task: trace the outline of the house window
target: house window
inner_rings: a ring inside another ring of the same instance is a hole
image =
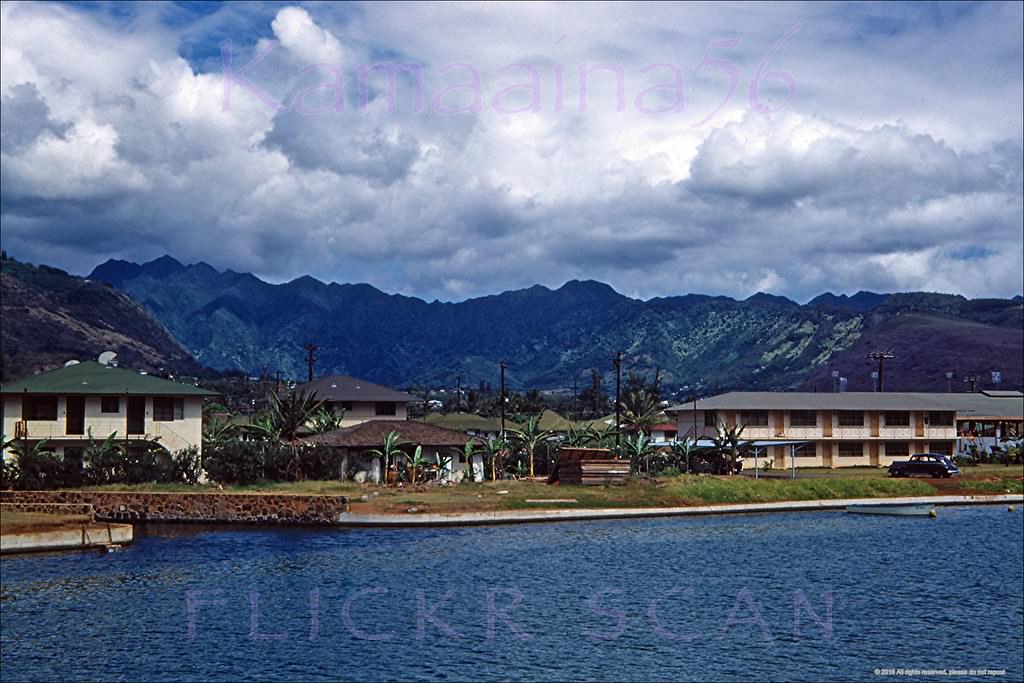
[[[839,444],[838,453],[839,457],[862,457],[864,453],[863,445],[862,442],[840,442]]]
[[[22,412],[24,420],[55,421],[58,417],[58,398],[55,396],[24,396],[23,401]]]
[[[862,427],[864,424],[864,413],[861,411],[839,411],[838,416],[838,425],[841,427]]]
[[[910,413],[906,411],[887,411],[885,414],[885,426],[910,427]]]
[[[350,412],[353,410],[353,403],[350,401],[344,401],[340,403],[340,406],[343,411]]]
[[[396,404],[393,402],[377,402],[375,405],[375,415],[380,416],[392,416],[396,415]]]
[[[931,411],[929,414],[929,422],[931,426],[948,427],[954,426],[954,413],[945,411]]]
[[[718,423],[717,418],[717,413],[714,411],[704,411],[704,427],[717,427]]]
[[[180,398],[169,398],[159,397],[153,399],[153,421],[171,421],[183,419],[183,410],[184,400]]]
[[[768,411],[762,410],[741,411],[741,423],[743,426],[760,427],[767,427],[769,423],[769,416]]]
[[[795,427],[817,427],[817,412],[812,410],[794,410],[790,412],[790,426]]]
[[[953,441],[943,441],[941,442],[929,442],[929,451],[936,454],[951,456],[953,455]]]
[[[120,398],[116,396],[103,396],[101,399],[101,413],[120,413]]]
[[[885,445],[885,455],[888,457],[908,457],[910,453],[909,442],[887,442]]]

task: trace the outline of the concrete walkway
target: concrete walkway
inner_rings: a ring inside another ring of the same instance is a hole
[[[1024,494],[1002,494],[987,496],[953,495],[945,496],[843,499],[681,507],[559,510],[535,510],[446,513],[368,515],[343,512],[338,518],[338,525],[353,527],[412,527],[463,526],[631,518],[750,513],[764,513],[845,509],[850,504],[916,504],[951,505],[1024,504]]]

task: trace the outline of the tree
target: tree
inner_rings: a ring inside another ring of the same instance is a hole
[[[473,479],[473,459],[481,450],[474,439],[469,439],[463,447],[462,454],[465,461],[467,470],[470,478]]]
[[[624,452],[630,461],[631,472],[636,473],[640,471],[640,464],[647,461],[647,469],[649,472],[649,455],[657,450],[653,440],[648,436],[641,432],[637,432],[623,440],[622,444]]]
[[[236,438],[238,429],[237,426],[231,423],[230,419],[222,417],[218,415],[212,415],[203,420],[202,433],[202,439],[204,444],[208,444],[215,447],[219,447]]]
[[[701,449],[697,444],[697,439],[688,436],[673,444],[672,450],[677,462],[677,467],[681,465],[686,473],[690,473],[691,460]]]
[[[566,445],[573,447],[586,447],[600,442],[600,435],[590,422],[580,427],[572,425],[566,434]]]
[[[716,429],[716,435],[713,439],[715,451],[725,459],[729,468],[728,474],[735,474],[737,461],[752,449],[751,442],[741,439],[745,426],[730,426],[720,423]]]
[[[309,423],[324,406],[324,402],[317,400],[315,392],[297,391],[293,389],[286,394],[284,398],[273,392],[269,394],[269,408],[254,421],[252,427],[254,431],[273,441],[291,442],[297,438],[299,430]]]
[[[100,442],[94,438],[90,427],[87,431],[88,442],[83,452],[83,460],[88,462],[87,482],[91,484],[105,484],[119,482],[123,477],[125,450],[121,443],[116,440],[117,432],[113,432]]]
[[[410,479],[410,483],[414,485],[416,482],[416,477],[418,469],[424,466],[427,463],[423,457],[421,445],[417,445],[413,453],[411,455],[405,451],[404,454],[409,469]]]
[[[343,409],[339,414],[333,411],[324,404],[312,417],[311,422],[311,426],[315,434],[321,434],[336,431],[342,428],[342,424],[345,413]]]
[[[400,433],[396,431],[390,431],[384,436],[381,448],[370,450],[369,454],[381,459],[382,467],[382,480],[386,484],[392,458],[396,463],[398,458],[404,456],[404,451],[399,447],[406,442],[402,442]]]
[[[641,433],[650,433],[653,427],[661,421],[661,407],[657,396],[646,388],[638,388],[627,391],[621,403],[621,425],[626,432]]]
[[[497,480],[498,464],[507,445],[504,440],[500,438],[490,437],[484,443],[482,449],[486,460],[489,460],[492,476],[492,480]]]
[[[508,430],[512,433],[515,440],[523,449],[526,453],[528,458],[528,474],[531,479],[534,477],[535,466],[535,455],[536,449],[552,436],[552,432],[539,429],[539,417],[535,416],[528,419],[523,429],[519,430]]]

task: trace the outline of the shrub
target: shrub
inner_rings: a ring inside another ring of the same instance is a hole
[[[245,442],[237,441],[219,445],[207,444],[203,458],[203,467],[211,480],[224,484],[249,484],[264,480],[296,481],[302,479],[331,479],[339,476],[341,460],[335,449],[322,444],[311,444],[294,446],[269,442]]]

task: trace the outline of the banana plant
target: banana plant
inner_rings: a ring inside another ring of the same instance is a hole
[[[566,434],[566,445],[573,447],[586,447],[600,442],[600,433],[594,428],[593,423],[587,423],[581,427],[574,425],[571,426]]]
[[[640,471],[640,464],[649,459],[650,454],[656,450],[653,440],[642,432],[636,434],[625,438],[622,443],[623,449],[630,461],[631,471],[635,473]],[[649,471],[649,461],[647,468]]]
[[[418,470],[426,465],[426,461],[422,455],[422,445],[417,445],[413,453],[412,454],[404,453],[410,473],[410,483],[415,485]]]
[[[553,435],[551,431],[539,429],[539,417],[535,416],[528,419],[522,430],[509,430],[512,435],[513,440],[517,442],[526,453],[528,461],[528,476],[532,479],[534,476],[535,466],[535,454],[538,447],[539,447]]]
[[[315,434],[321,434],[336,431],[342,428],[342,424],[345,413],[342,409],[338,414],[326,406],[322,406],[311,418],[311,426]]]
[[[381,459],[382,467],[382,475],[383,481],[386,485],[392,457],[396,463],[398,458],[404,456],[404,452],[400,448],[404,443],[399,432],[393,430],[389,432],[384,436],[381,449],[372,449],[368,453]]]
[[[470,478],[473,479],[473,458],[483,450],[479,448],[476,441],[470,438],[463,447],[462,452],[462,456],[465,462],[465,466]]]
[[[692,457],[698,453],[701,449],[697,444],[697,439],[688,436],[672,445],[672,450],[677,462],[677,466],[684,463],[685,472],[689,473],[691,468],[690,465]]]
[[[484,443],[482,449],[486,459],[490,460],[490,465],[492,480],[496,481],[499,468],[498,463],[506,447],[505,441],[500,438],[490,437]]]

